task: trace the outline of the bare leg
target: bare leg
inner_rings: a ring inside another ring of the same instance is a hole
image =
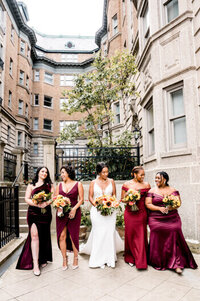
[[[72,241],[72,246],[74,254],[74,256],[72,268],[74,269],[78,268],[78,251],[75,246],[71,237],[70,235],[71,243]]]
[[[65,226],[59,238],[59,242],[60,248],[63,258],[63,270],[67,269],[68,268],[67,255],[66,256],[67,251],[66,240],[67,233],[67,229]]]
[[[35,223],[33,224],[32,224],[30,232],[31,234],[31,248],[33,260],[33,270],[35,275],[39,275],[40,273],[38,261],[39,253],[39,239],[37,227]]]

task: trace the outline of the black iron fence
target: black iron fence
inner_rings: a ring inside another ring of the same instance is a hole
[[[0,187],[0,248],[2,247],[15,237],[19,237],[19,211],[18,190],[18,186],[14,186],[16,187]]]
[[[13,155],[9,153],[5,152],[4,153],[4,180],[7,181],[11,181],[13,182],[16,176],[16,159],[17,159],[16,155]]]
[[[103,161],[107,163],[109,167],[109,177],[113,178],[116,180],[121,180],[130,179],[131,171],[133,167],[140,164],[140,159],[139,146],[134,147],[110,147],[96,148],[78,147],[76,148],[62,147],[57,148],[56,163],[56,178],[58,179],[60,171],[60,166],[71,164],[75,170],[76,174],[76,178],[79,180],[93,180],[96,176],[96,172],[95,170],[97,162]]]

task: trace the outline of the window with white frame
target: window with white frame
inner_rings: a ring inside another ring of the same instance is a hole
[[[178,0],[163,0],[163,4],[165,9],[166,19],[167,23],[171,22],[171,21],[179,15],[179,11]]]
[[[116,103],[114,103],[114,108],[115,120],[115,124],[119,124],[120,122],[120,103],[118,102]]]
[[[66,104],[68,104],[68,99],[64,98],[61,98],[60,101],[60,110],[63,110],[64,108],[64,104],[68,105]]]
[[[34,73],[34,81],[39,81],[40,79],[40,71],[39,70],[35,70]]]
[[[53,101],[52,97],[46,96],[45,94],[44,99],[44,106],[46,107],[50,107],[50,109],[53,105],[53,103],[52,99]]]
[[[12,24],[11,27],[11,36],[10,37],[12,42],[14,43],[14,28]]]
[[[154,128],[154,117],[153,108],[153,104],[152,99],[146,107],[145,106],[146,111],[147,121],[147,131],[148,139],[147,137],[148,151],[148,155],[153,155],[151,154],[155,153],[155,145]]]
[[[168,102],[169,108],[169,120],[170,126],[171,142],[171,146],[176,148],[185,146],[187,142],[186,125],[186,118],[184,106],[183,89],[182,87],[175,90],[171,91],[168,92],[168,96],[169,104]]]
[[[18,131],[17,142],[17,146],[22,146],[22,132]]]
[[[18,114],[23,115],[23,100],[20,100],[19,98],[18,109]]]
[[[39,146],[38,148],[38,143],[33,143],[33,152],[36,156],[38,154]]]
[[[27,51],[27,58],[30,58],[30,48],[28,46]]]
[[[11,141],[11,128],[8,124],[7,131],[7,143],[9,144]]]
[[[29,78],[30,77],[26,76],[26,87],[29,88]]]
[[[45,71],[44,78],[44,82],[48,83],[49,84],[53,84],[53,74],[46,72]]]
[[[46,119],[44,119],[43,126],[44,131],[45,130],[52,131],[52,120]]]
[[[66,126],[71,125],[75,125],[76,130],[78,130],[78,121],[74,121],[69,120],[65,121],[60,121],[60,133]]]
[[[65,54],[61,54],[61,61],[64,62],[78,62],[78,54],[75,54],[71,53],[73,54],[67,53],[63,53]]]
[[[12,104],[12,93],[13,92],[9,91],[8,105],[9,108],[11,108]]]
[[[21,40],[20,43],[20,53],[24,55],[25,55],[25,42]]]
[[[24,85],[24,71],[20,70],[19,81],[20,84],[23,85]]]
[[[39,94],[34,94],[34,106],[38,106],[39,104]]]
[[[25,115],[28,119],[28,104],[26,104],[25,111]]]
[[[10,57],[9,71],[9,74],[12,75],[13,71],[13,61]]]
[[[149,15],[149,10],[148,1],[146,1],[146,2],[143,9],[141,17],[142,17],[142,24],[143,32],[143,36],[145,40],[145,41],[149,38],[150,34],[150,30]]]
[[[60,86],[74,86],[74,76],[72,75],[61,75],[60,78]]]
[[[113,16],[112,21],[112,34],[115,35],[118,31],[118,21],[117,14]]]
[[[33,130],[38,130],[39,128],[39,122],[38,118],[33,118]]]

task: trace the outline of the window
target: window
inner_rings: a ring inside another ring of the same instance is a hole
[[[9,73],[11,75],[12,75],[13,69],[13,61],[10,57]]]
[[[14,28],[12,24],[11,27],[11,37],[10,37],[12,42],[14,43]]]
[[[44,96],[44,106],[48,107],[52,107],[52,97],[46,96]]]
[[[29,78],[30,77],[26,76],[26,87],[29,88]]]
[[[114,108],[115,120],[115,124],[119,124],[120,122],[120,103],[118,102],[114,104]]]
[[[18,138],[17,142],[17,146],[22,146],[22,132],[18,131],[18,135],[17,138]]]
[[[28,137],[25,133],[25,137],[24,146],[27,150],[28,146]]]
[[[166,14],[166,18],[168,24],[170,22],[179,15],[179,13],[178,0],[174,0],[166,1],[166,0],[163,3],[165,8]]]
[[[23,101],[21,100],[19,100],[18,107],[18,114],[23,115]]]
[[[169,119],[170,125],[171,139],[172,147],[177,147],[181,146],[186,145],[187,140],[186,129],[186,118],[184,108],[183,93],[183,89],[181,88],[174,91],[169,92],[169,102],[170,100],[169,107]]]
[[[75,125],[76,130],[78,130],[78,122],[76,121],[66,120],[68,121],[60,121],[60,133],[66,126],[71,125]]]
[[[118,31],[118,24],[117,13],[112,19],[112,28],[113,30],[112,34],[115,35]]]
[[[39,94],[34,94],[34,106],[38,106],[39,104]]]
[[[30,58],[30,48],[28,46],[27,51],[27,58]]]
[[[11,128],[9,125],[7,128],[7,142],[9,145],[11,138]]]
[[[12,93],[13,92],[9,91],[8,105],[9,108],[11,108],[12,104]]]
[[[0,25],[3,29],[4,21],[4,12],[2,7],[0,4]]]
[[[46,119],[44,119],[43,128],[45,130],[53,131],[52,130],[52,120]]]
[[[124,18],[126,14],[125,0],[122,0],[122,17]]]
[[[21,52],[24,56],[25,54],[25,42],[21,40],[20,43],[20,54]]]
[[[60,86],[74,86],[74,76],[72,75],[61,75],[60,78]]]
[[[21,69],[20,71],[19,82],[21,85],[24,85],[24,73]]]
[[[153,106],[152,101],[151,101],[146,108],[147,116],[147,125],[148,141],[148,155],[152,155],[155,151],[154,133],[154,121]]]
[[[147,40],[149,38],[150,32],[149,15],[149,11],[148,2],[146,2],[146,3],[143,10],[142,14],[143,26],[143,35],[145,40]]]
[[[38,130],[39,128],[39,122],[38,118],[33,118],[33,130]]]
[[[26,104],[25,113],[25,115],[28,119],[28,104]]]
[[[33,143],[33,152],[36,156],[38,153],[38,143]]]
[[[61,61],[64,62],[78,62],[78,54],[62,54],[61,57]]]
[[[66,105],[68,104],[68,99],[62,98],[60,100],[60,110],[64,109],[63,104],[67,104]]]
[[[51,84],[53,84],[53,74],[46,72],[45,73],[44,78],[44,82]]]
[[[33,167],[33,171],[34,175],[36,174],[38,167]]]
[[[35,70],[34,73],[34,79],[35,81],[39,81],[40,79],[40,71],[39,70]]]

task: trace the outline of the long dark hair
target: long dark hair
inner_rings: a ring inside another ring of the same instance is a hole
[[[32,181],[34,187],[38,181],[39,177],[39,173],[41,169],[45,168],[47,171],[47,176],[44,181],[44,184],[48,184],[51,185],[52,183],[50,176],[50,174],[48,168],[45,166],[41,166],[43,167],[39,167],[36,172],[35,176]]]
[[[157,172],[156,176],[157,174],[161,174],[159,175],[161,176],[166,180],[165,185],[168,186],[170,185],[168,183],[169,179],[169,175],[164,171],[160,171],[162,172]]]
[[[62,166],[60,169],[60,173],[63,168],[67,173],[69,177],[71,180],[75,180],[76,176],[75,171],[72,167],[71,165],[66,165],[68,166]]]

